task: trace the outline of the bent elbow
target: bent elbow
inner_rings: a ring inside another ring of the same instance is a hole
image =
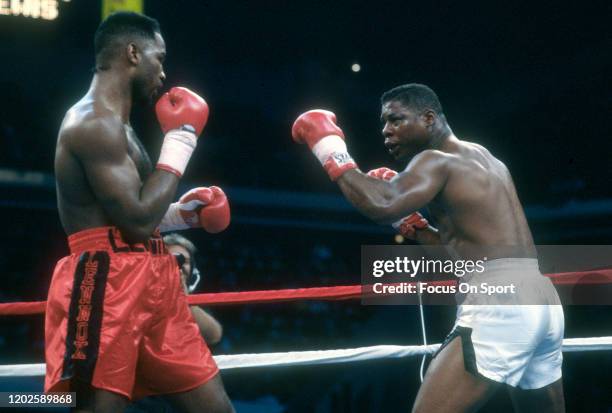
[[[216,345],[221,341],[222,337],[222,329],[220,325],[214,326],[201,326],[200,328],[202,336],[205,342],[209,345]]]
[[[126,235],[129,240],[136,243],[144,243],[150,238],[158,226],[160,222],[154,221],[153,214],[148,211],[141,211],[138,215],[134,215],[126,221]]]
[[[116,226],[121,232],[123,240],[129,244],[142,243],[146,242],[151,236],[159,223],[155,221],[155,216],[149,209],[143,208],[133,205],[114,205],[111,207],[106,208],[108,221]]]
[[[213,333],[211,335],[210,339],[210,343],[211,345],[215,345],[219,343],[221,341],[223,333],[222,330],[221,326],[217,327],[219,328],[214,329]]]
[[[119,228],[124,239],[124,241],[130,244],[145,243],[151,236],[154,230],[154,229],[149,226],[143,225],[128,225],[121,228]]]
[[[389,225],[395,222],[399,219],[396,215],[393,208],[389,203],[385,205],[374,205],[366,211],[366,215],[370,219],[378,224],[383,225]]]

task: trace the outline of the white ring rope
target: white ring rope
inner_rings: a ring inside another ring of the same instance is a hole
[[[400,358],[421,355],[432,354],[439,348],[440,344],[413,346],[383,345],[348,349],[288,352],[227,355],[213,356],[221,370],[241,368],[304,365],[314,365],[340,363],[388,358]],[[574,352],[612,350],[612,336],[606,337],[574,338],[563,340],[563,352]],[[45,364],[22,364],[18,365],[0,365],[0,377],[44,376],[45,372]]]
[[[419,280],[418,285],[419,311],[420,319],[420,323],[422,331],[423,345],[426,346],[428,345],[424,315],[424,308],[422,300],[421,288],[420,286],[421,282]],[[419,376],[421,383],[424,381],[425,364],[427,356],[426,352],[422,357],[421,363],[420,365]]]

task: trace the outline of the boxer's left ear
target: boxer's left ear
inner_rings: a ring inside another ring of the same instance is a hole
[[[140,51],[138,47],[135,43],[129,43],[126,47],[125,51],[128,61],[134,66],[138,65],[140,61],[141,57],[140,55]]]
[[[421,117],[423,121],[427,127],[430,127],[434,125],[437,117],[437,115],[434,111],[430,110],[425,110],[421,115]]]

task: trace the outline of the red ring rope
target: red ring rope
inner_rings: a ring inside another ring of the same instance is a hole
[[[272,290],[195,294],[187,297],[189,304],[195,305],[248,304],[282,302],[298,300],[344,300],[361,298],[363,285],[350,285],[348,286],[338,286],[292,289]],[[546,274],[555,285],[561,285],[612,284],[612,269],[589,270],[589,271]],[[44,313],[46,302],[42,301],[31,302],[0,303],[0,315],[26,315]],[[430,284],[448,285],[456,281],[438,281]]]

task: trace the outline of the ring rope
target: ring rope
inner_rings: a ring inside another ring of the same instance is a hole
[[[252,304],[282,302],[298,300],[338,300],[357,299],[362,297],[364,286],[360,285],[352,285],[348,286],[338,286],[290,289],[215,293],[195,294],[187,296],[189,305],[215,305]],[[555,285],[588,284],[612,284],[612,269],[607,268],[587,271],[545,274]],[[0,315],[27,315],[44,313],[46,302],[42,301],[30,302],[0,303]],[[452,285],[457,282],[453,280],[432,282],[431,285]]]
[[[398,358],[431,354],[435,352],[441,344],[409,346],[389,345],[380,345],[348,349],[304,351],[226,355],[213,356],[220,370],[244,368],[263,367],[298,366],[344,363],[377,359]],[[612,350],[612,336],[604,337],[579,338],[563,339],[563,352],[575,352]],[[44,376],[45,372],[45,363],[41,364],[0,365],[0,377]]]
[[[418,291],[419,307],[419,319],[422,332],[423,343],[424,347],[428,345],[427,341],[426,326],[424,316],[424,307],[422,299],[422,295],[420,287]],[[423,354],[421,362],[419,372],[419,376],[421,383],[424,381],[425,364],[427,356],[427,354]]]

